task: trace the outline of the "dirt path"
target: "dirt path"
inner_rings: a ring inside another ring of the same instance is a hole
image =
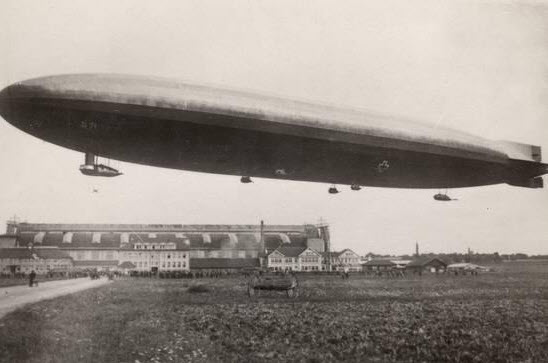
[[[12,311],[26,304],[33,303],[41,300],[48,299],[103,285],[110,282],[105,278],[97,280],[92,280],[88,278],[79,278],[77,279],[63,280],[40,283],[39,286],[30,288],[28,285],[23,285],[0,288],[0,318]]]

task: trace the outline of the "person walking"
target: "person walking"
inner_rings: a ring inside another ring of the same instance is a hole
[[[33,269],[29,275],[29,287],[33,287],[35,278],[36,278],[36,274],[34,270]]]
[[[344,266],[343,273],[343,279],[348,279],[349,277],[349,270],[347,266]]]

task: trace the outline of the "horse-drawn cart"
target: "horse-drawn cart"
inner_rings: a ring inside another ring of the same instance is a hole
[[[288,274],[284,274],[262,273],[264,274],[252,276],[248,281],[248,295],[252,297],[259,293],[260,290],[273,291],[279,291],[286,292],[288,297],[293,298],[298,295],[298,280],[294,275]]]

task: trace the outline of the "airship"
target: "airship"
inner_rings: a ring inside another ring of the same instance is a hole
[[[504,183],[525,188],[543,188],[542,175],[548,173],[548,164],[542,163],[540,147],[516,142],[490,140],[458,131],[391,116],[240,91],[151,77],[114,74],[72,74],[42,77],[14,83],[0,91],[0,115],[7,121],[24,132],[56,145],[81,152],[86,156],[79,171],[90,176],[118,176],[120,171],[97,162],[97,156],[133,163],[198,172],[239,176],[242,182],[250,183],[252,177],[314,182],[330,184],[329,193],[336,194],[336,185],[348,185],[355,191],[364,186],[399,188],[448,188],[471,187]]]

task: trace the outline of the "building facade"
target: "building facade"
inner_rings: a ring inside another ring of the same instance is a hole
[[[298,256],[300,265],[299,267],[299,271],[314,271],[314,272],[322,270],[322,257],[321,253],[310,248],[307,248]]]
[[[360,255],[349,249],[345,249],[339,252],[334,252],[330,254],[331,259],[330,263],[332,271],[340,271],[359,272],[362,268],[360,262]]]
[[[337,271],[358,272],[362,270],[361,258],[358,254],[353,251],[349,249],[345,249],[342,251],[336,252],[325,252],[322,254],[323,258],[323,263],[322,270],[329,271]]]
[[[448,264],[440,258],[434,257],[430,257],[424,256],[426,257],[421,257],[417,258],[406,265],[405,270],[408,271],[419,274],[426,272],[433,273],[441,273],[446,271]]]
[[[322,257],[320,253],[308,247],[288,247],[282,246],[268,253],[266,257],[266,267],[271,270],[276,271],[321,271],[322,267]]]
[[[384,259],[372,259],[362,264],[362,267],[363,271],[368,272],[378,272],[389,271],[393,270],[397,268],[397,264],[390,260]]]
[[[178,249],[176,243],[137,243],[133,245],[133,249],[128,249],[120,250],[118,254],[121,264],[128,262],[135,266],[133,270],[143,272],[148,271],[152,272],[173,271],[188,271],[190,267],[189,261],[190,257],[188,249]]]
[[[67,254],[55,248],[32,249],[26,248],[2,248],[0,251],[0,273],[4,275],[27,274],[34,270],[38,274],[46,274],[50,272],[69,272],[73,267],[73,261]]]

